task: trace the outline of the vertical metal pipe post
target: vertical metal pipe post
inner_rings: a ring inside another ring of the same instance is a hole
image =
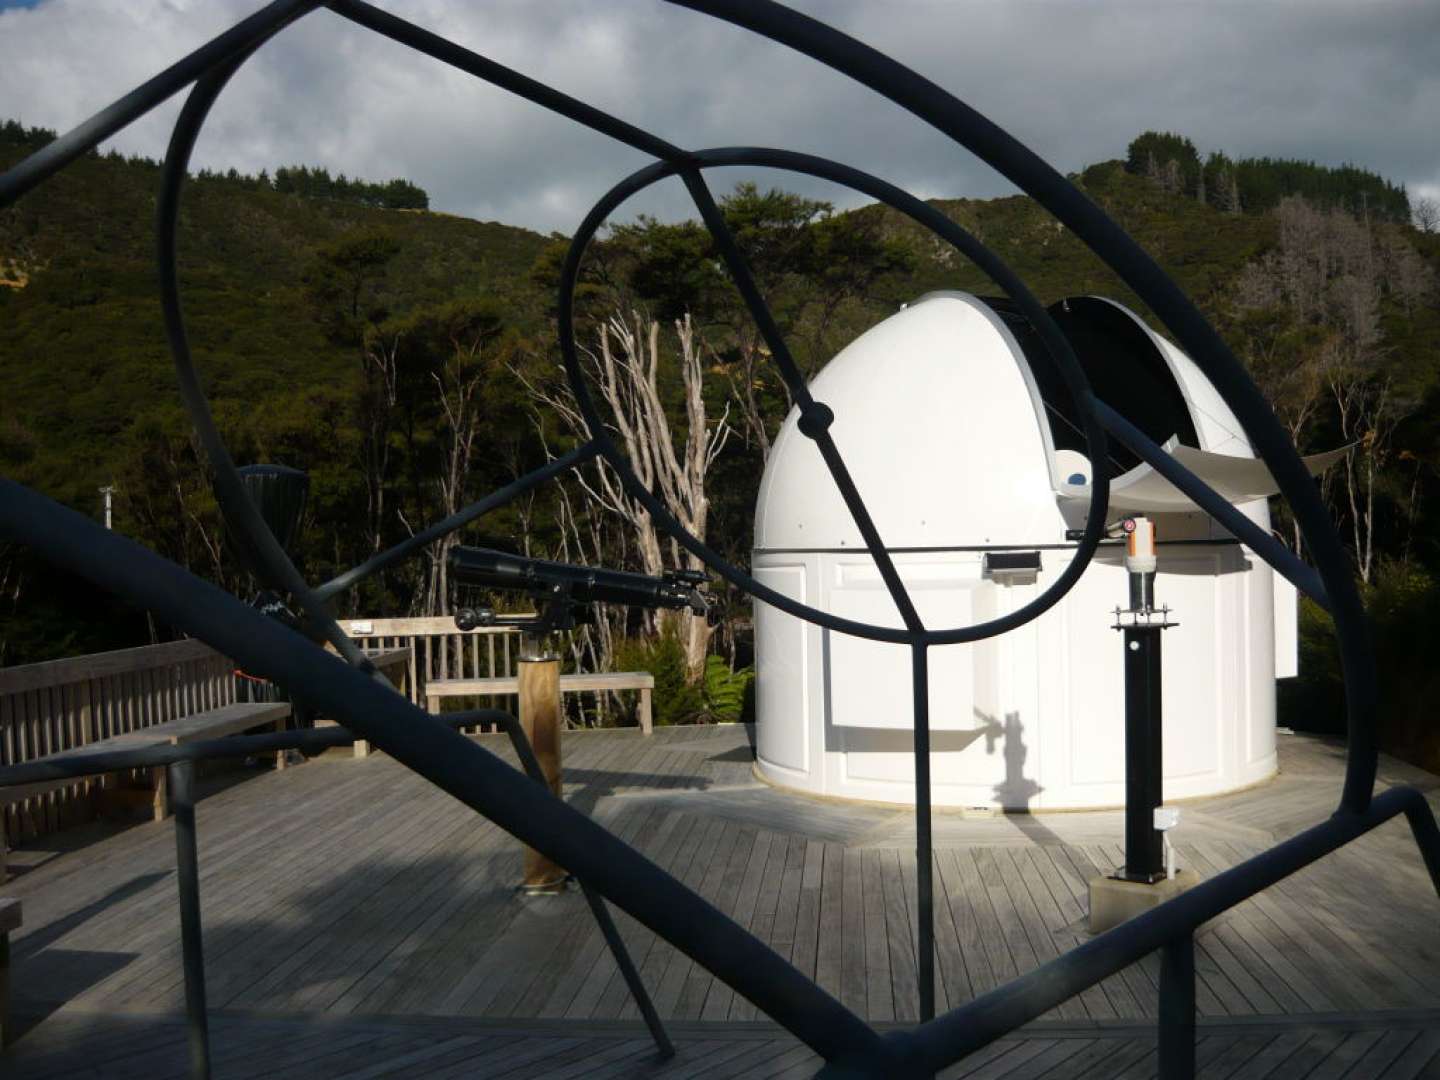
[[[934,961],[933,870],[931,815],[930,743],[927,645],[918,642],[912,648],[914,700],[914,728],[915,814],[917,841],[916,855],[917,931],[917,976],[920,1020],[925,1023],[935,1017]]]
[[[181,936],[191,1074],[197,1080],[208,1080],[211,1074],[198,875],[198,858],[194,806],[194,762],[180,761],[167,766],[175,829]]]
[[[519,712],[521,723],[541,770],[545,783],[557,798],[562,796],[560,721],[559,661],[556,657],[533,655],[522,657],[518,664]],[[547,892],[562,889],[567,875],[566,871],[538,852],[526,847],[522,888],[529,892]]]
[[[656,1010],[640,975],[602,897],[582,879],[578,880],[585,899],[648,1028],[662,1058],[668,1059],[675,1055],[675,1049]],[[524,771],[535,782],[545,785],[547,780],[523,729],[517,720],[508,717],[504,727]]]
[[[1196,1073],[1195,1050],[1195,978],[1193,934],[1187,933],[1168,942],[1162,949],[1159,1004],[1158,1056],[1160,1080],[1194,1080]]]
[[[1154,809],[1162,804],[1161,709],[1161,625],[1140,625],[1125,626],[1123,633],[1124,645],[1126,772],[1125,860],[1122,876],[1131,881],[1155,882],[1164,875],[1162,835],[1154,828]]]

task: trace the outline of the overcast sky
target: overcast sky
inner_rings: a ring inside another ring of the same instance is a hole
[[[1179,131],[1209,150],[1357,163],[1407,185],[1411,195],[1440,196],[1440,8],[1435,0],[1259,3],[978,0],[799,0],[793,5],[872,44],[972,104],[1065,172],[1123,153],[1130,138],[1148,128]],[[305,162],[377,181],[403,175],[428,190],[434,210],[570,233],[595,199],[646,157],[321,11],[301,20],[242,69],[218,104],[198,146],[194,165],[247,171]],[[803,150],[847,161],[927,196],[988,196],[1009,192],[1007,183],[926,126],[830,70],[723,23],[655,0],[382,0],[395,13],[689,148],[750,144]],[[0,0],[0,116],[64,131],[261,5],[250,0]],[[120,151],[160,157],[179,98],[115,137]],[[681,188],[673,180],[631,207],[670,218],[693,214]],[[852,206],[848,193],[777,175],[757,175],[762,184],[778,183]],[[726,191],[740,175],[720,173],[711,185]]]

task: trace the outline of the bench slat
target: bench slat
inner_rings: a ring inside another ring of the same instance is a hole
[[[289,702],[236,703],[102,739],[45,757],[51,760],[75,759],[106,751],[167,744],[177,745],[207,737],[218,737],[247,730],[252,727],[275,724],[291,715],[292,707]],[[83,782],[83,778],[66,778],[10,787],[0,787],[0,805]]]
[[[559,678],[560,692],[640,690],[639,719],[641,730],[648,735],[653,729],[651,696],[655,685],[654,675],[648,672],[563,673]],[[468,696],[509,695],[519,694],[519,676],[463,679],[429,679],[424,689],[429,711],[437,712],[442,697]]]
[[[559,679],[561,692],[590,691],[605,691],[635,689],[654,689],[655,678],[650,672],[564,673]],[[427,697],[518,694],[518,676],[463,679],[434,679],[426,682]]]
[[[176,745],[206,737],[217,737],[276,722],[290,716],[292,707],[289,702],[255,703],[236,703],[132,731],[48,756],[58,760],[109,750],[168,743]]]

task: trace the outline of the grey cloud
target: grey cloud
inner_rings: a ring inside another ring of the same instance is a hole
[[[1151,126],[1181,131],[1207,149],[1357,162],[1422,191],[1440,190],[1440,149],[1433,134],[1440,98],[1432,54],[1440,35],[1440,6],[1420,3],[982,3],[807,0],[802,9],[876,46],[977,107],[1064,171],[1122,153],[1130,137]],[[247,65],[221,101],[196,153],[197,165],[248,170],[304,161],[375,179],[406,175],[430,191],[436,209],[546,229],[573,230],[590,203],[621,177],[647,162],[644,156],[320,12],[301,21]],[[466,3],[455,0],[389,5],[397,13],[684,146],[775,144],[835,157],[907,185],[921,195],[990,195],[1010,191],[1005,181],[903,111],[811,61],[715,20],[649,0]],[[46,0],[34,9],[0,13],[0,113],[64,130],[253,9],[253,2]],[[161,155],[177,106],[173,104],[115,139],[122,151]],[[674,218],[692,212],[681,188],[670,183],[638,200],[632,208]],[[789,186],[849,204],[848,195],[796,179]],[[723,191],[737,178],[722,174],[713,183]]]

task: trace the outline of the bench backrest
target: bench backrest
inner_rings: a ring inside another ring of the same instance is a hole
[[[186,640],[0,669],[0,764],[20,763],[234,702],[237,696],[233,662],[200,641]],[[68,823],[88,818],[87,786],[94,781],[78,781],[70,787],[0,807],[5,815],[6,834],[13,839],[42,835]]]
[[[515,676],[519,650],[519,631],[513,628],[489,627],[463,633],[457,630],[450,616],[404,618],[342,619],[339,625],[364,648],[409,648],[412,652],[410,686],[412,702],[424,706],[420,691],[420,684],[439,679]],[[417,680],[416,674],[423,674],[423,680]]]

